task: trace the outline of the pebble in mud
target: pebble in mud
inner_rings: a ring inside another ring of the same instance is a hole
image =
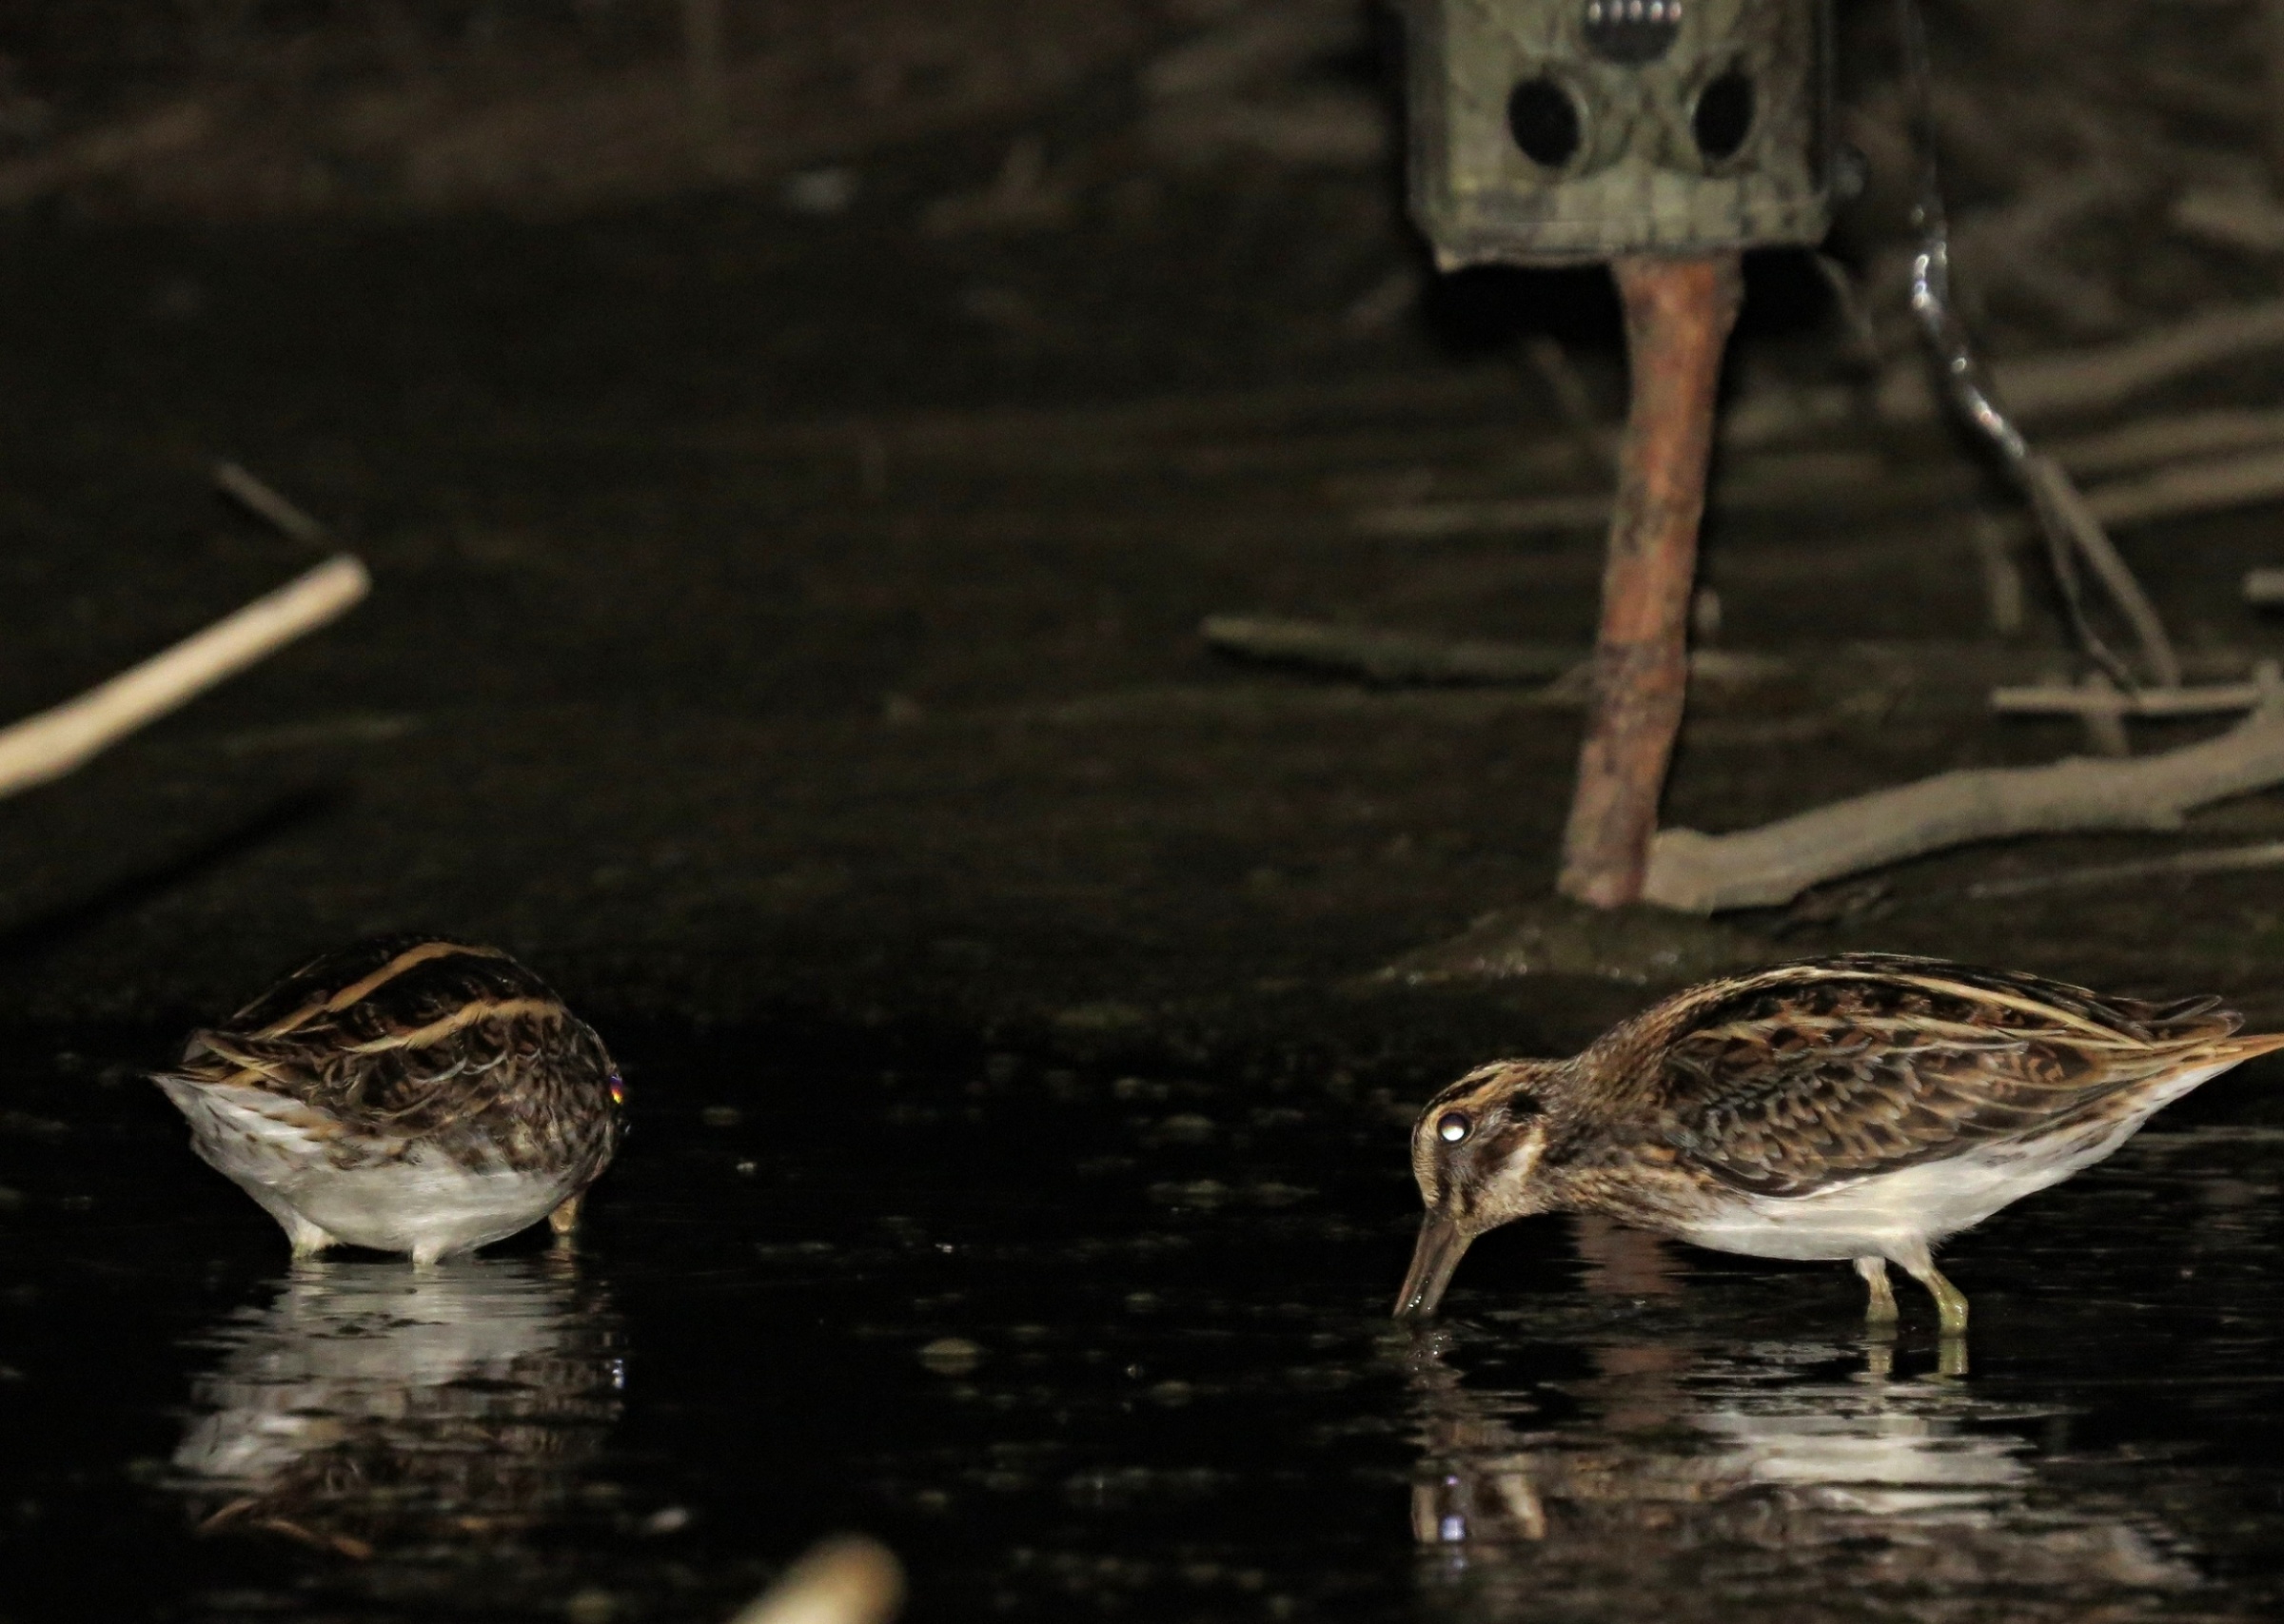
[[[1160,1142],[1181,1144],[1202,1144],[1211,1140],[1216,1131],[1212,1120],[1199,1113],[1180,1113],[1167,1118],[1159,1125],[1155,1136]]]
[[[965,1338],[946,1337],[927,1342],[918,1351],[919,1361],[931,1371],[942,1376],[961,1376],[973,1372],[984,1358],[984,1350],[979,1343]]]

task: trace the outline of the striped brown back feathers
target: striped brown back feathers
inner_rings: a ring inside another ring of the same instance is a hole
[[[567,1010],[545,982],[499,949],[427,936],[393,936],[362,942],[308,963],[218,1027],[192,1032],[178,1071],[195,1081],[258,1088],[317,1108],[338,1122],[338,1159],[345,1162],[429,1145],[465,1163],[490,1163],[515,1169],[577,1168],[582,1183],[609,1160],[619,1136],[619,1074],[598,1035]]]
[[[2284,1042],[2281,1038],[2232,1038],[2241,1019],[2210,998],[2159,1005],[2106,996],[2043,978],[1897,955],[1859,954],[1793,964],[1697,987],[1609,1032],[1584,1055],[1603,1107],[1662,1123],[1664,1142],[1723,1183],[1746,1193],[1788,1196],[1953,1153],[1965,1143],[2043,1138],[2126,1109],[2148,1088],[2201,1065],[2230,1063]]]

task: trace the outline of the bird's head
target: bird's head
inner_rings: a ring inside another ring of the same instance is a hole
[[[1540,1087],[1564,1063],[1544,1061],[1504,1061],[1479,1068],[1440,1092],[1420,1114],[1412,1134],[1412,1165],[1428,1212],[1394,1311],[1399,1318],[1423,1318],[1433,1313],[1464,1252],[1476,1236],[1512,1220],[1546,1209],[1548,1203],[1538,1172],[1550,1127]]]

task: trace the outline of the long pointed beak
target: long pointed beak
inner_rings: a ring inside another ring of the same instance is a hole
[[[1408,1269],[1393,1311],[1397,1319],[1420,1319],[1433,1315],[1472,1237],[1451,1219],[1431,1211],[1423,1223]]]

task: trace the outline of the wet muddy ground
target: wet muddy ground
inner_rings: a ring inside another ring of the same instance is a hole
[[[184,1151],[182,1125],[156,1093],[116,1068],[149,1043],[116,1031],[9,1066],[7,1261],[0,1267],[0,1546],[13,1619],[721,1619],[817,1536],[857,1527],[885,1537],[910,1564],[914,1617],[2077,1619],[2269,1617],[2284,1596],[2284,1469],[2278,1465],[2275,1129],[2246,1124],[2248,1086],[2223,1082],[2096,1171],[2011,1211],[1945,1255],[1977,1313],[1964,1371],[1941,1357],[1924,1301],[1908,1297],[1900,1335],[1867,1336],[1849,1270],[1714,1257],[1598,1225],[1534,1220],[1481,1242],[1434,1327],[1407,1333],[1387,1318],[1414,1215],[1389,1113],[1197,1072],[1112,1076],[998,1054],[789,1054],[772,1035],[625,1038],[638,1128],[570,1257],[531,1237],[426,1273],[370,1257],[290,1266],[271,1222]]]
[[[1546,908],[1579,717],[1525,691],[1377,689],[1225,661],[1196,636],[1202,616],[1231,610],[1327,616],[1432,634],[1585,642],[1600,547],[1592,532],[1394,538],[1359,522],[1394,492],[1591,491],[1591,460],[1542,457],[1565,432],[1496,332],[1440,317],[1336,345],[1338,289],[1290,316],[1290,264],[1345,192],[1296,186],[1191,222],[1203,269],[1147,310],[1050,254],[909,242],[908,212],[944,180],[924,176],[823,224],[747,200],[569,224],[177,229],[14,225],[0,307],[0,493],[18,621],[0,693],[13,714],[52,702],[291,575],[307,557],[211,499],[209,460],[237,456],[338,526],[379,582],[356,615],[65,782],[0,806],[0,986],[19,1020],[193,1020],[235,1004],[297,958],[371,930],[446,928],[521,951],[593,1014],[950,1027],[1306,1049],[1340,1008],[1293,1008],[1498,910]],[[2031,627],[2011,644],[1988,636],[1970,507],[1864,518],[1715,513],[1706,546],[1728,648],[1782,661],[1777,680],[1700,696],[1669,794],[1668,821],[1725,830],[1953,765],[2047,759],[2083,745],[2072,727],[1990,716],[1987,688],[2068,665],[2034,577]],[[2132,989],[2222,992],[2265,1008],[2284,877],[2168,878],[1980,901],[1975,883],[2149,852],[2148,839],[2105,837],[1979,849],[1906,867],[1709,943],[1691,931],[1619,969],[1654,983],[1663,964],[1861,945],[1998,959]],[[2274,554],[2257,513],[2180,520],[2123,537],[2200,671],[2232,675],[2284,648],[2284,628],[2236,600],[2235,581]],[[1617,387],[1604,297],[1580,278],[1513,278],[1474,300],[1573,324],[1588,377]],[[1739,365],[1829,362],[1798,275],[1770,264]],[[986,269],[1084,303],[1035,346],[961,314]],[[1943,437],[1835,433],[1815,454],[1912,458],[1972,476]],[[2274,838],[2274,801],[2252,796],[2193,819],[2192,839]],[[1398,1008],[1345,1023],[1337,1049],[1419,1024]],[[2202,385],[2214,401],[2260,397],[2258,367]],[[2213,723],[2137,728],[2145,751]],[[1195,329],[1211,341],[1151,349],[1145,335]],[[1566,1018],[1580,991],[1521,1001]],[[1530,1014],[1503,1042],[1554,1042]]]

